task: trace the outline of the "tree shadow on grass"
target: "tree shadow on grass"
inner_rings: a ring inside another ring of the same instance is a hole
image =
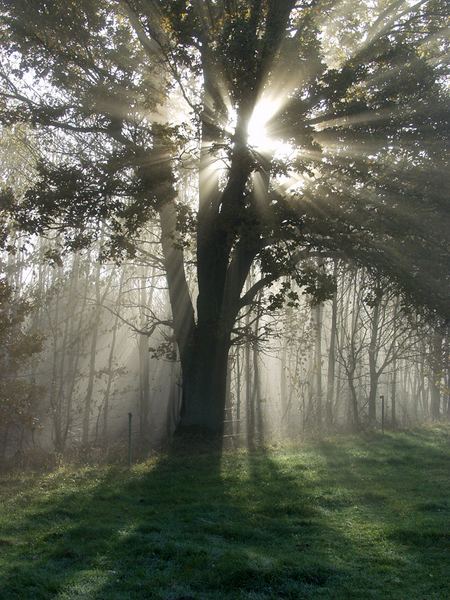
[[[105,600],[110,599],[141,598],[187,599],[192,598],[300,598],[321,589],[334,571],[328,564],[307,559],[307,545],[301,562],[292,553],[292,544],[303,545],[300,533],[304,527],[315,529],[309,520],[311,513],[304,505],[292,504],[292,496],[297,493],[296,478],[280,472],[267,453],[248,454],[237,452],[224,455],[215,452],[188,457],[166,456],[155,463],[138,465],[129,473],[124,469],[105,469],[99,478],[93,468],[82,474],[68,472],[40,488],[40,497],[3,530],[2,535],[21,542],[9,548],[9,561],[2,570],[1,596],[9,599],[42,598]]]
[[[167,600],[222,598],[368,598],[382,590],[387,580],[376,583],[375,579],[383,576],[383,556],[394,544],[378,549],[350,535],[339,521],[352,507],[355,484],[345,478],[340,482],[335,469],[345,468],[347,450],[325,445],[317,455],[273,454],[266,451],[195,454],[183,457],[170,455],[134,467],[131,472],[116,468],[63,473],[41,486],[39,498],[31,502],[28,509],[20,506],[0,537],[12,543],[0,549],[5,556],[1,573],[0,597],[7,599],[116,600],[140,598],[161,598]],[[372,575],[363,571],[360,565],[368,569],[374,558],[380,560]],[[393,584],[391,595],[384,590],[383,597],[399,597]],[[331,455],[336,464],[329,464]]]

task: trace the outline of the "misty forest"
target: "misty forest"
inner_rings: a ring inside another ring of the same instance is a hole
[[[450,9],[443,0],[0,0],[0,599],[278,599],[443,599],[449,597],[450,487],[450,300],[449,103]]]

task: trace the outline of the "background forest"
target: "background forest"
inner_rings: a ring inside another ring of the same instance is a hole
[[[181,402],[180,375],[176,347],[168,326],[170,315],[164,276],[155,258],[118,265],[95,261],[95,250],[76,254],[58,264],[48,259],[48,241],[39,239],[35,245],[10,254],[3,266],[7,278],[2,287],[2,447],[3,457],[29,461],[46,459],[36,449],[62,453],[75,448],[101,456],[100,450],[127,441],[127,412],[133,413],[133,436],[143,449],[158,448],[175,430]],[[242,333],[230,353],[227,393],[226,434],[236,441],[271,442],[283,438],[300,439],[309,434],[366,429],[370,424],[381,426],[381,394],[385,399],[385,427],[400,428],[449,416],[448,385],[448,330],[434,327],[424,318],[405,308],[393,290],[376,288],[366,270],[336,262],[330,265],[338,285],[331,301],[311,304],[311,298],[305,295],[293,306],[289,304],[267,311],[268,298],[261,294],[242,317]]]

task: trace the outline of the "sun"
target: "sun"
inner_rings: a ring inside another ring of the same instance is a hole
[[[248,143],[251,148],[258,152],[272,155],[273,157],[286,159],[290,157],[294,151],[293,145],[278,139],[269,132],[269,124],[274,120],[282,105],[280,100],[268,98],[262,98],[256,105],[249,122],[247,131],[248,135]]]
[[[279,107],[277,102],[267,98],[263,98],[257,102],[249,122],[247,131],[248,135],[248,142],[250,146],[256,149],[269,150],[274,146],[275,142],[270,136],[268,132],[268,125],[278,111]]]
[[[267,95],[260,98],[256,104],[247,127],[247,142],[249,147],[257,154],[263,155],[271,159],[277,159],[287,161],[291,160],[299,150],[289,141],[278,139],[275,133],[276,129],[273,125],[276,121],[277,115],[281,110],[286,101],[285,97]],[[235,107],[230,107],[228,111],[228,121],[226,129],[229,133],[231,138],[232,133],[235,129],[237,120],[237,113]]]

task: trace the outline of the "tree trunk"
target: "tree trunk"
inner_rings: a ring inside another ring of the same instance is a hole
[[[222,435],[224,424],[224,414],[226,398],[226,390],[228,359],[230,344],[229,335],[220,334],[216,328],[198,326],[192,346],[192,353],[182,364],[183,398],[180,424],[179,428],[198,432],[204,434]]]
[[[333,404],[335,388],[336,351],[337,314],[337,290],[333,295],[331,311],[331,318],[330,341],[328,356],[327,383],[326,412],[326,424],[329,429],[332,425],[333,419]],[[337,277],[337,261],[335,261],[333,271],[334,281]]]
[[[140,335],[138,343],[139,351],[140,396],[139,399],[139,436],[141,444],[145,445],[148,441],[149,435],[150,394],[150,375],[149,336],[145,335]],[[152,308],[154,292],[153,282],[157,269],[153,266],[150,276],[151,285],[147,292],[148,273],[145,267],[142,273],[142,284],[139,291],[140,313],[140,325],[141,329],[145,329],[147,322],[147,318],[145,312],[145,308]]]
[[[376,423],[376,407],[378,383],[379,375],[377,367],[378,345],[379,330],[380,310],[381,295],[377,294],[373,308],[373,312],[371,316],[371,334],[368,354],[369,360],[369,367],[370,383],[368,403],[368,412],[369,424],[372,428]]]
[[[450,326],[447,326],[446,334],[445,353],[444,355],[445,359],[446,371],[445,369],[446,381],[445,392],[447,401],[446,414],[447,419],[450,419]]]
[[[391,395],[391,425],[392,429],[396,430],[396,424],[397,418],[396,411],[397,389],[397,362],[396,353],[394,356],[392,367]],[[395,354],[395,348],[394,351]]]
[[[257,305],[257,316],[254,327],[255,341],[253,349],[253,398],[252,403],[254,407],[256,431],[259,445],[264,440],[264,432],[262,408],[261,379],[260,371],[259,354],[257,339],[258,337],[259,324],[261,315],[260,307]],[[260,295],[258,305],[261,299]]]
[[[247,441],[248,445],[254,445],[255,429],[255,414],[253,400],[253,396],[251,392],[251,374],[252,376],[251,367],[251,348],[250,343],[248,340],[245,345],[245,385],[246,394],[245,392],[246,404],[246,425]],[[248,326],[249,316],[248,314],[246,320]]]
[[[200,47],[203,75],[203,104],[199,180],[199,204],[197,218],[197,253],[196,262],[198,290],[196,320],[184,270],[183,241],[179,239],[177,228],[176,192],[173,188],[159,207],[162,236],[161,240],[173,319],[173,328],[179,351],[182,370],[183,394],[180,428],[199,428],[220,435],[223,431],[228,357],[232,329],[241,306],[240,295],[261,242],[256,219],[246,228],[242,226],[241,210],[251,213],[256,204],[248,193],[248,182],[254,167],[254,161],[248,146],[248,125],[277,42],[281,38],[295,0],[286,0],[270,7],[267,14],[268,32],[264,38],[262,55],[254,51],[249,53],[249,72],[254,73],[238,105],[232,152],[225,185],[221,186],[219,170],[214,167],[211,155],[211,145],[220,140],[217,124],[228,115],[228,109],[217,89],[217,64],[206,43]],[[257,18],[254,23],[253,42],[257,40]],[[264,186],[268,187],[268,176],[264,180]],[[245,208],[249,200],[251,209]]]
[[[212,241],[210,232],[201,231],[197,260],[199,291],[197,302],[197,323],[195,318],[184,268],[183,249],[178,242],[176,209],[173,203],[167,202],[160,209],[163,254],[173,319],[173,326],[180,356],[183,386],[182,407],[178,430],[196,429],[220,436],[223,432],[228,357],[232,329],[241,306],[240,297],[256,251],[247,241],[240,246],[238,242],[229,259],[224,260],[223,252],[219,247],[223,243],[222,234]],[[203,223],[204,228],[209,223]]]
[[[236,352],[236,382],[235,386],[236,392],[236,423],[235,432],[239,437],[241,432],[241,423],[240,425],[241,417],[241,368],[240,347],[237,347]]]
[[[431,417],[434,420],[438,420],[441,415],[441,391],[442,369],[443,365],[442,356],[443,336],[442,331],[437,330],[432,337],[432,365],[431,388],[431,403],[430,407]]]
[[[123,286],[125,278],[125,270],[122,268],[116,302],[117,311],[114,317],[112,332],[112,336],[109,350],[107,366],[107,381],[103,401],[103,419],[102,436],[103,444],[106,448],[108,444],[109,407],[110,405],[111,390],[114,377],[114,359],[116,347],[116,340],[119,327],[120,312],[120,304]]]
[[[281,353],[280,374],[280,394],[281,416],[281,432],[283,435],[287,434],[286,420],[288,408],[288,404],[287,379],[287,355],[288,345],[286,337],[283,342]],[[286,328],[285,330],[285,336],[286,334]]]
[[[322,430],[322,402],[323,398],[322,381],[322,320],[323,304],[317,304],[314,308],[315,348],[314,367],[315,384],[314,387],[315,394],[314,421],[319,432]]]
[[[347,374],[350,393],[350,406],[351,410],[350,412],[352,419],[352,426],[355,431],[359,431],[361,428],[359,413],[358,401],[358,397],[354,381],[355,366],[353,366],[348,374]]]
[[[95,279],[94,283],[95,291],[95,298],[96,304],[92,316],[92,334],[89,355],[88,380],[83,409],[82,430],[82,445],[85,446],[89,443],[90,423],[96,367],[97,347],[99,329],[99,323],[101,311],[100,280],[100,274],[101,266],[98,260],[95,270]]]

